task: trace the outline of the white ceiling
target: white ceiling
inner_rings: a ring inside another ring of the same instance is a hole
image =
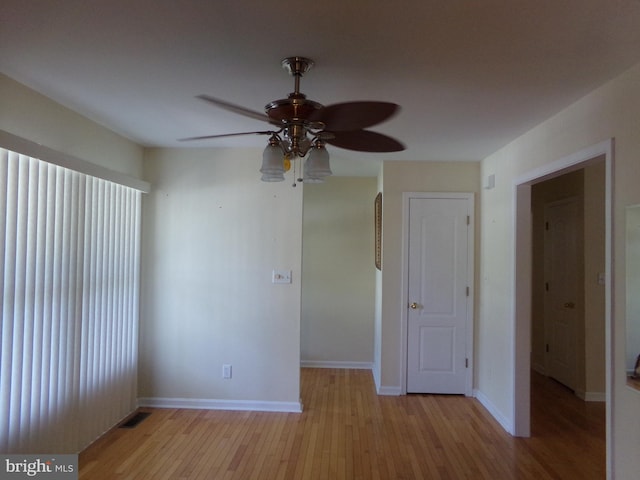
[[[302,79],[301,90],[311,99],[326,104],[354,100],[378,100],[395,102],[403,107],[399,115],[372,129],[400,139],[408,149],[398,154],[363,154],[330,147],[333,169],[338,173],[368,172],[366,167],[387,159],[422,160],[480,160],[601,84],[640,61],[640,1],[634,0],[408,0],[395,2],[375,0],[266,1],[248,0],[2,0],[0,7],[0,71],[35,90],[141,144],[149,146],[186,146],[178,138],[201,135],[262,130],[268,125],[221,110],[193,97],[204,93],[262,112],[265,104],[293,92],[293,80],[280,66],[281,59],[298,54],[315,60],[314,68]],[[245,136],[191,143],[189,147],[265,146],[265,137]]]

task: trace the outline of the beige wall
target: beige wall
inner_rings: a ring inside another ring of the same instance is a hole
[[[640,395],[626,386],[625,374],[625,314],[624,289],[625,285],[624,210],[626,205],[639,203],[640,153],[640,64],[585,97],[481,162],[483,177],[494,172],[496,176],[496,189],[483,191],[481,198],[481,276],[482,280],[478,343],[478,388],[506,419],[513,420],[514,362],[511,347],[514,337],[513,301],[514,297],[514,226],[515,208],[514,181],[560,159],[610,138],[615,138],[614,186],[613,303],[613,410],[612,428],[613,462],[616,478],[634,478],[640,470],[640,460],[638,456],[640,423]]]
[[[584,386],[586,399],[598,399],[606,390],[605,320],[606,310],[605,287],[600,283],[600,276],[605,273],[605,165],[602,161],[585,167],[584,174],[584,249],[585,256],[584,281],[585,315],[585,382]]]
[[[392,393],[400,391],[403,383],[402,374],[402,342],[407,340],[401,338],[401,314],[406,302],[401,297],[401,287],[404,268],[402,261],[402,236],[403,232],[402,217],[402,192],[463,192],[478,193],[480,188],[480,162],[412,162],[388,161],[383,164],[382,178],[383,186],[383,212],[382,271],[380,281],[380,315],[376,317],[377,322],[375,343],[378,350],[374,367],[374,373],[379,391]],[[476,246],[479,231],[476,227]],[[476,217],[478,212],[478,202],[476,202]],[[478,270],[476,262],[476,274]]]
[[[65,154],[73,156],[94,164],[141,179],[143,151],[142,147],[35,92],[4,75],[0,74],[0,129]]]
[[[373,200],[377,191],[377,181],[375,177],[329,177],[325,184],[310,184],[304,186],[301,341],[301,358],[303,363],[332,362],[339,364],[367,367],[373,363],[375,275],[374,256],[374,223]]]
[[[302,187],[292,188],[289,182],[261,183],[259,171],[262,152],[258,149],[152,149],[147,151],[144,171],[154,190],[143,198],[142,263],[139,390],[142,403],[171,404],[177,397],[190,406],[219,406],[221,401],[244,401],[259,409],[295,409],[299,401]],[[292,284],[272,284],[273,269],[292,270]],[[222,364],[232,364],[232,379],[222,379]]]

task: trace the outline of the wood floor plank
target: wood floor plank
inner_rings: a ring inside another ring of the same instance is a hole
[[[290,480],[329,479],[333,480],[408,479],[515,479],[522,480],[575,479],[593,480],[605,478],[605,412],[603,403],[584,403],[560,384],[536,374],[532,374],[532,438],[514,438],[507,434],[477,400],[458,396],[420,395],[389,397],[376,395],[370,371],[361,370],[302,369],[303,413],[236,412],[204,410],[152,409],[149,417],[133,429],[113,429],[80,454],[79,480],[134,480],[138,479],[197,480],[223,479]]]

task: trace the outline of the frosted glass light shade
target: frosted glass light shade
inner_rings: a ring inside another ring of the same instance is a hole
[[[266,146],[263,152],[263,160],[260,172],[263,174],[261,180],[268,182],[284,181],[284,159],[282,150],[278,144],[271,143]]]
[[[284,174],[263,174],[261,177],[261,181],[266,182],[275,182],[284,181]]]
[[[332,175],[332,172],[330,168],[329,157],[329,153],[324,146],[314,146],[310,151],[304,167],[304,182],[311,183],[322,183],[326,177]]]

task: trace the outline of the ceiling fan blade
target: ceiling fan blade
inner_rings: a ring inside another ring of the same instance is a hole
[[[249,109],[211,96],[202,94],[203,95],[197,95],[196,98],[206,101],[216,106],[237,114],[243,115],[243,116],[270,123],[276,124],[280,124],[280,122],[270,119],[266,114]]]
[[[274,131],[256,131],[252,132],[244,132],[223,134],[211,135],[190,137],[179,139],[177,141],[187,141],[202,140],[220,138],[238,136],[255,134],[256,135],[272,135],[278,133]]]
[[[396,152],[405,150],[405,146],[394,138],[375,132],[364,130],[354,130],[356,131],[334,132],[334,138],[329,138],[325,140],[328,144],[345,149],[363,152],[375,152],[379,153],[388,152]]]
[[[311,114],[309,120],[315,122],[321,122],[325,124],[325,130],[333,132],[361,130],[368,127],[378,124],[390,118],[401,108],[396,104],[388,102],[368,101],[355,101],[335,104],[326,106]]]

